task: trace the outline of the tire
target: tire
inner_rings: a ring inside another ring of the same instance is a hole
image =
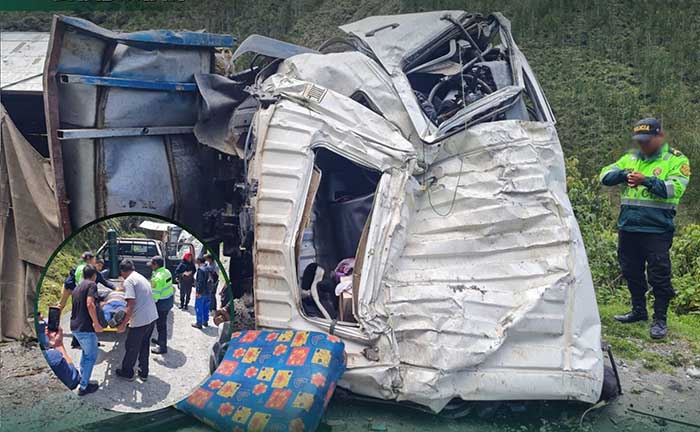
[[[603,384],[601,392],[600,400],[609,401],[613,400],[619,396],[619,390],[616,377],[613,369],[609,366],[604,366],[604,375]]]

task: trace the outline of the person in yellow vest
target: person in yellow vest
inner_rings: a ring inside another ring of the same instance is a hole
[[[174,296],[173,279],[170,271],[164,267],[164,259],[160,256],[154,256],[150,261],[150,266],[152,270],[151,284],[153,297],[156,303],[156,308],[158,312],[158,318],[156,322],[156,328],[158,333],[157,338],[151,339],[151,342],[158,345],[150,351],[155,354],[163,354],[167,353],[167,323],[168,315],[174,304]]]
[[[621,208],[618,220],[618,258],[622,273],[627,282],[631,296],[632,310],[628,313],[614,317],[618,322],[629,323],[648,320],[646,297],[649,283],[653,289],[654,303],[654,314],[649,336],[656,339],[664,338],[667,333],[667,311],[670,301],[675,295],[671,282],[671,271],[670,250],[673,240],[676,209],[688,185],[691,173],[688,157],[667,144],[660,122],[654,118],[645,118],[636,123],[633,130],[633,139],[639,148],[621,157],[618,161],[603,168],[600,174],[600,181],[607,186],[621,185]]]
[[[71,269],[68,277],[64,281],[62,293],[59,303],[59,307],[62,309],[64,308],[68,298],[72,296],[72,292],[83,279],[83,270],[88,265],[94,265],[95,261],[95,258],[91,251],[86,251],[81,256],[77,265]]]

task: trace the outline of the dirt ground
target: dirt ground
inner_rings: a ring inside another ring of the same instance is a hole
[[[453,419],[387,403],[357,400],[337,393],[324,416],[320,431],[346,432],[363,431],[377,432],[392,431],[436,431],[440,432],[499,431],[517,432],[592,431],[666,431],[670,432],[698,430],[698,426],[688,426],[676,422],[700,425],[700,380],[687,376],[684,369],[678,367],[672,374],[646,370],[641,362],[617,359],[625,394],[604,406],[594,409],[589,405],[572,402],[519,402],[474,404],[465,417]],[[97,408],[88,401],[68,391],[53,377],[38,348],[17,343],[0,344],[2,364],[0,374],[2,430],[43,430],[51,423],[53,432],[114,417],[120,413]],[[250,328],[253,321],[242,302],[237,301],[235,328]],[[191,423],[171,430],[186,431],[210,431],[208,425]],[[77,415],[66,416],[69,412]]]
[[[217,329],[212,325],[201,330],[190,326],[195,321],[193,299],[187,311],[180,310],[177,306],[179,302],[179,293],[176,288],[176,305],[171,311],[168,318],[168,352],[163,355],[151,354],[149,360],[149,376],[147,381],[137,380],[131,383],[115,376],[115,370],[120,367],[125,352],[124,345],[127,333],[103,332],[97,336],[101,344],[96,365],[93,370],[91,380],[99,382],[100,390],[84,398],[98,406],[122,412],[138,412],[157,409],[169,406],[187,396],[193,388],[209,376],[209,361],[210,351],[217,338]],[[65,314],[62,320],[64,331],[64,346],[77,366],[81,355],[80,349],[70,349],[72,335],[69,330],[69,315]],[[158,334],[154,329],[153,338]]]
[[[22,431],[45,430],[50,425],[59,423],[65,428],[102,420],[119,414],[96,406],[81,398],[75,393],[69,391],[53,374],[36,342],[25,344],[21,342],[0,343],[0,431]]]

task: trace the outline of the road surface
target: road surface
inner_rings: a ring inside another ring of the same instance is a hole
[[[124,353],[124,344],[127,333],[105,332],[97,335],[101,345],[97,361],[92,373],[91,380],[99,382],[100,387],[98,391],[85,397],[86,400],[104,408],[122,412],[138,412],[154,410],[169,406],[187,396],[192,389],[209,376],[209,358],[210,350],[217,337],[217,329],[212,326],[200,330],[190,326],[195,320],[193,303],[187,311],[179,310],[179,291],[175,291],[176,304],[168,316],[168,352],[164,355],[151,354],[149,364],[150,370],[148,379],[145,383],[138,378],[131,383],[115,376],[115,369],[120,368]],[[65,314],[62,318],[62,327],[64,331],[64,345],[73,361],[78,367],[81,355],[80,349],[71,349],[70,314]],[[153,337],[158,333],[155,329]]]

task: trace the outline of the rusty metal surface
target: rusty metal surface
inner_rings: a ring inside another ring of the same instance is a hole
[[[48,135],[56,177],[57,191],[66,230],[79,227],[101,216],[128,211],[140,211],[171,217],[185,215],[190,225],[197,226],[198,222],[191,217],[201,217],[202,205],[198,200],[185,199],[177,194],[192,189],[182,185],[193,181],[191,169],[177,169],[196,165],[179,159],[200,158],[191,152],[180,151],[180,147],[191,147],[197,143],[191,131],[197,119],[197,94],[194,74],[208,73],[213,63],[213,45],[220,43],[233,44],[231,36],[192,32],[153,31],[133,33],[115,33],[83,20],[59,15],[54,20],[51,46],[45,72],[45,97]],[[199,160],[199,168],[194,174],[198,179],[205,175],[203,160]],[[171,139],[178,143],[178,149],[171,149]],[[173,134],[183,135],[172,139]]]
[[[65,237],[69,236],[72,232],[69,203],[66,191],[66,185],[64,173],[63,150],[57,132],[59,128],[59,117],[58,96],[57,77],[58,57],[60,48],[63,42],[63,27],[54,17],[49,44],[49,49],[44,67],[43,78],[44,105],[46,120],[46,129],[48,138],[50,159],[55,179],[55,192],[59,210],[60,223]]]

